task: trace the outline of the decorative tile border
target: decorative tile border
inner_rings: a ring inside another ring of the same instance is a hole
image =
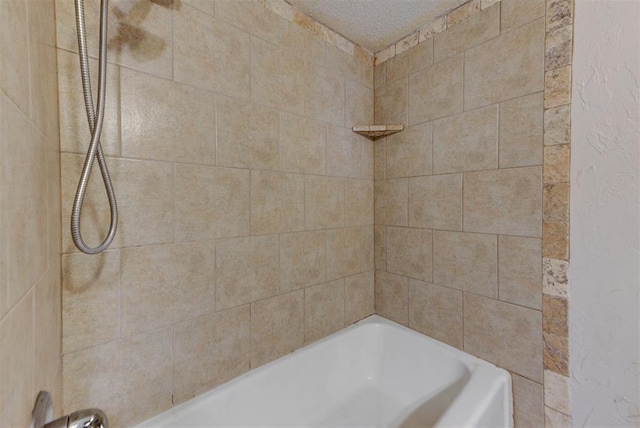
[[[466,20],[473,15],[501,1],[502,0],[469,0],[458,7],[442,15],[435,18],[415,31],[414,32],[375,54],[375,65],[383,63],[386,61],[416,45]]]
[[[571,94],[574,0],[546,0],[545,75],[544,104],[543,217],[543,298],[544,386],[545,422],[546,427],[572,426],[569,390],[570,380],[570,360],[568,314],[569,308],[568,292],[569,288],[570,248],[569,238],[570,158]]]

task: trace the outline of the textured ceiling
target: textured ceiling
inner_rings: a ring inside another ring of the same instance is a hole
[[[291,4],[305,12],[319,22],[336,31],[357,44],[373,52],[377,52],[407,35],[432,19],[462,4],[468,0],[286,0]]]

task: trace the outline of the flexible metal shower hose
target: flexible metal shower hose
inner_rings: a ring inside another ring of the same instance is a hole
[[[79,250],[87,254],[96,254],[106,250],[113,240],[117,229],[118,215],[116,200],[114,191],[100,141],[105,110],[105,103],[107,50],[108,0],[101,0],[100,7],[99,71],[98,76],[97,109],[97,116],[94,107],[91,89],[89,65],[87,47],[85,17],[83,0],[75,0],[78,46],[84,99],[91,136],[89,147],[85,160],[73,204],[71,219],[71,230],[73,241]],[[89,247],[82,238],[80,221],[83,203],[94,161],[96,157],[105,187],[110,207],[111,221],[108,233],[103,242],[98,247]]]

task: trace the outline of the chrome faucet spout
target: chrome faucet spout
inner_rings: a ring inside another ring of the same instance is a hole
[[[50,392],[44,391],[40,391],[36,400],[32,413],[32,418],[30,428],[109,428],[108,418],[102,410],[94,408],[79,410],[52,421],[53,415],[53,406]]]

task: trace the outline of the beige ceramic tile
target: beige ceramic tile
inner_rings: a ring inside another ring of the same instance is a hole
[[[351,276],[345,278],[344,290],[345,298],[345,310],[344,317],[345,325],[349,325],[370,315],[375,312],[374,303],[374,270],[369,270],[359,274]]]
[[[549,71],[545,73],[545,99],[544,104],[545,108],[551,108],[571,103],[571,81],[572,69],[570,65]]]
[[[502,1],[500,0],[481,0],[481,9],[484,10],[489,7],[495,4],[496,3]]]
[[[6,205],[9,201],[8,196],[9,191],[8,186],[4,185],[0,187],[0,319],[3,317],[8,309],[7,299],[8,285],[8,277],[7,273],[8,267],[8,235],[9,229]],[[0,92],[0,179],[3,183],[7,183],[6,168],[5,163],[10,125],[7,120],[8,114],[6,113],[7,109],[17,109],[5,95],[1,90]]]
[[[497,236],[489,235],[433,231],[433,283],[494,298],[498,297],[497,268]]]
[[[546,29],[548,33],[558,28],[573,24],[573,0],[548,0],[546,6]]]
[[[324,65],[325,59],[325,42],[320,38],[305,29],[300,27],[296,24],[282,20],[280,20],[280,33],[279,44],[283,49],[300,58],[310,63],[317,65]]]
[[[173,402],[178,403],[193,397],[246,372],[250,369],[251,344],[250,339],[250,309],[248,305],[242,307],[191,320],[178,324],[174,328],[173,385]]]
[[[361,235],[359,227],[345,228],[326,230],[326,280],[329,281],[355,274],[360,272],[361,246]]]
[[[47,217],[48,221],[47,234],[49,242],[48,245],[48,261],[49,265],[54,262],[59,265],[59,257],[61,253],[62,233],[61,205],[60,156],[59,151],[55,151],[47,150],[46,155],[47,191],[48,198],[47,206],[53,208],[48,210]],[[2,252],[0,249],[0,260],[2,260]],[[0,297],[0,305],[2,300]],[[0,230],[0,237],[2,233]]]
[[[372,225],[360,227],[360,271],[363,272],[369,270],[375,269],[375,263],[374,246],[375,248],[374,226]]]
[[[306,94],[306,78],[310,67],[308,63],[291,52],[255,37],[251,37],[252,46],[251,59],[251,98],[254,102],[294,113],[303,113]]]
[[[447,28],[453,27],[475,15],[476,13],[480,11],[481,5],[480,0],[470,0],[463,4],[457,8],[451,11],[447,15]]]
[[[111,426],[123,426],[140,422],[171,407],[172,401],[172,330],[167,328],[68,354],[63,356],[63,373],[74,373],[74,376],[63,376],[63,409],[78,409],[89,408],[99,403],[100,408],[108,415]],[[92,379],[92,388],[86,388],[86,379]]]
[[[569,230],[568,223],[564,222],[543,222],[543,256],[547,258],[551,258],[564,260],[568,260],[569,254]]]
[[[271,171],[251,170],[251,234],[256,235],[269,234],[281,232],[288,232],[304,230],[304,176],[300,174],[293,174]]]
[[[346,85],[346,117],[345,126],[348,127],[371,124],[374,116],[373,111],[373,90],[356,82],[351,80],[347,80]]]
[[[412,125],[462,112],[463,108],[463,55],[457,55],[411,75],[409,79],[408,124]]]
[[[544,145],[547,146],[565,144],[570,143],[571,133],[571,106],[568,105],[558,107],[545,110],[544,115]]]
[[[211,15],[214,15],[215,10],[215,6],[216,0],[181,0],[182,4],[190,6],[198,9]]]
[[[549,295],[566,298],[568,297],[568,290],[569,286],[568,282],[569,270],[569,264],[567,261],[550,258],[543,258],[543,293]]]
[[[550,146],[544,148],[544,183],[555,183],[568,182],[569,180],[570,164],[570,147],[566,144]]]
[[[251,304],[251,368],[258,367],[295,350],[303,345],[304,341],[304,290],[297,291],[260,301]]]
[[[120,331],[120,296],[121,292],[120,281],[120,252],[116,250],[109,250],[97,256],[89,257],[83,254],[71,254],[62,256],[62,276],[63,280],[62,289],[63,349],[65,354],[82,349],[88,348],[117,339]]]
[[[471,294],[465,292],[464,299],[464,347],[465,351],[537,382],[542,382],[543,373],[542,360],[543,343],[540,333],[542,322],[542,317],[540,311],[526,308]]]
[[[434,61],[438,62],[444,59],[461,53],[470,48],[497,36],[500,34],[500,5],[494,5],[488,9],[479,13],[475,13],[467,20],[437,35],[433,38],[434,44]]]
[[[379,270],[386,270],[386,227],[384,226],[374,225],[374,256],[375,268]]]
[[[256,36],[273,43],[277,43],[279,38],[279,22],[280,18],[276,14],[266,10],[262,2],[254,1],[216,1],[215,14],[216,18],[220,19]]]
[[[407,105],[408,93],[407,78],[402,78],[386,85],[376,90],[374,94],[374,122],[377,124],[407,124]]]
[[[386,78],[387,62],[379,64],[374,65],[374,88],[376,91],[386,85]]]
[[[346,52],[330,43],[327,43],[325,47],[325,66],[337,79],[339,75],[344,76],[347,81],[360,81],[361,73],[361,61],[354,55]]]
[[[325,237],[325,231],[312,231],[280,235],[280,291],[283,292],[319,284],[325,282],[325,266],[326,260]]]
[[[320,339],[340,329],[344,326],[345,305],[345,290],[344,279],[339,279],[328,283],[311,287],[305,290],[304,314],[305,318],[304,323],[305,327],[304,338],[306,343],[310,343]]]
[[[465,174],[464,183],[464,230],[471,232],[506,234],[521,236],[540,237],[542,232],[542,180],[541,167],[527,167],[490,171],[475,172]]]
[[[383,63],[387,61],[395,56],[395,44],[394,44],[380,51],[375,54],[375,59],[374,64],[377,65]]]
[[[232,167],[267,169],[279,169],[279,111],[251,103],[243,102],[223,97],[217,97],[216,108],[217,129],[216,160],[217,164]]]
[[[479,109],[435,121],[433,127],[433,172],[437,174],[468,171],[474,171],[497,168],[498,162],[498,106],[490,106],[485,108]]]
[[[419,43],[419,44],[411,49],[407,53],[408,60],[407,69],[407,73],[412,74],[418,71],[425,69],[433,64],[433,39],[429,39]]]
[[[3,346],[0,350],[0,381],[2,385],[2,399],[0,403],[0,410],[3,416],[2,424],[11,427],[28,426],[31,419],[31,408],[35,395],[33,388],[34,374],[33,369],[34,341],[33,334],[34,330],[33,321],[33,291],[26,294],[0,322],[0,342]]]
[[[117,233],[112,247],[139,245],[147,245],[171,242],[173,238],[174,217],[173,208],[173,168],[171,164],[162,162],[152,162],[114,158],[108,158],[107,162],[116,193],[119,215],[119,220]],[[96,165],[90,179],[82,213],[82,228],[85,241],[90,245],[96,245],[102,241],[110,224],[110,214],[102,180]],[[62,195],[62,219],[70,218],[73,199],[84,160],[84,155],[63,154],[61,159]],[[63,221],[63,252],[77,251],[71,239],[69,222]]]
[[[387,227],[386,232],[386,249],[387,271],[412,278],[419,279],[425,281],[432,281],[432,234],[430,230],[391,227]]]
[[[245,236],[249,234],[250,224],[250,179],[248,170],[180,164],[175,164],[174,205],[176,220],[174,224],[175,228],[175,237],[177,241],[223,237]]]
[[[542,385],[531,381],[515,374],[511,374],[514,400],[514,422],[518,427],[533,428],[544,427],[544,410],[543,389]]]
[[[34,300],[33,304],[34,322],[34,337],[34,381],[35,391],[46,390],[56,393],[62,393],[53,389],[57,380],[61,375],[62,336],[61,291],[61,268],[59,261],[50,266],[47,272],[34,287]]]
[[[30,109],[29,64],[29,39],[27,15],[27,0],[1,2],[0,7],[0,53],[0,89],[24,112],[28,114]]]
[[[462,350],[462,332],[463,328],[462,307],[462,292],[420,281],[409,279],[409,327],[438,340]]]
[[[408,325],[408,278],[383,271],[376,271],[375,276],[375,305],[376,313],[381,316],[404,325]]]
[[[544,87],[544,20],[540,19],[508,32],[479,46],[472,48],[465,53],[464,77],[465,81],[465,95],[464,105],[465,109],[471,109],[528,94],[541,91]],[[527,73],[521,72],[528,69]]]
[[[502,103],[500,105],[499,148],[499,162],[500,168],[518,167],[542,164],[543,134],[543,97],[542,92]]]
[[[341,178],[316,176],[307,175],[305,178],[305,223],[306,229],[322,229],[340,227],[344,226],[345,186],[345,179]]]
[[[174,55],[173,60],[174,80],[215,91],[220,94],[248,99],[250,86],[250,36],[238,29],[221,21],[212,19],[209,15],[187,6],[175,12],[173,22]]]
[[[543,295],[543,331],[546,333],[550,333],[562,337],[569,337],[568,316],[568,299],[547,295]]]
[[[436,176],[409,178],[409,226],[431,229],[440,229],[462,231],[462,174],[447,174]]]
[[[568,376],[563,376],[548,370],[544,370],[544,398],[546,406],[565,414],[571,414],[571,380]]]
[[[544,368],[558,374],[565,376],[570,376],[569,365],[569,338],[563,337],[550,333],[543,333],[544,343]]]
[[[121,107],[122,141],[121,153],[123,157],[208,164],[215,164],[215,122],[214,97],[212,93],[123,68],[121,72]]]
[[[213,312],[215,308],[214,255],[213,241],[194,242],[156,246],[126,248],[121,251],[121,336],[128,336]]]
[[[573,27],[572,25],[568,25],[547,33],[545,43],[545,70],[551,70],[571,64],[572,55]]]
[[[401,132],[391,135],[386,138],[386,166],[387,178],[394,178],[427,175],[431,174],[432,170],[432,122],[422,124],[408,127]]]
[[[49,239],[47,234],[49,221],[49,212],[54,213],[54,207],[48,208],[47,204],[49,199],[47,179],[47,169],[46,142],[42,136],[33,126],[25,115],[7,100],[3,104],[3,135],[6,139],[3,156],[0,177],[4,189],[2,195],[5,199],[2,213],[6,226],[5,232],[6,270],[6,309],[12,307],[47,270]]]
[[[320,122],[286,113],[281,113],[280,118],[280,155],[281,167],[283,171],[296,172],[314,174],[325,174],[326,170],[327,157],[326,150],[326,126]]]
[[[270,297],[278,293],[279,281],[279,237],[275,235],[228,239],[216,241],[216,309],[219,310]]]
[[[447,15],[443,15],[434,19],[422,27],[420,29],[420,35],[419,39],[420,43],[424,43],[427,40],[433,38],[437,34],[442,32],[446,30],[447,26]]]
[[[374,184],[372,180],[347,179],[345,186],[345,226],[361,226],[373,224],[374,196]]]
[[[383,225],[406,226],[408,217],[408,179],[394,179],[392,180],[376,181],[374,185],[375,223]]]
[[[499,277],[499,299],[508,302],[540,310],[542,309],[542,268],[541,264],[542,254],[541,239],[507,236],[499,236],[499,261],[498,265]]]
[[[374,176],[375,180],[382,180],[386,178],[386,138],[382,138],[374,143]]]
[[[306,79],[307,81],[305,104],[305,115],[319,121],[326,122],[336,125],[343,125],[345,121],[345,83],[343,77],[337,76],[331,69],[317,68],[310,68]]]
[[[396,57],[406,51],[414,47],[418,44],[419,40],[419,31],[415,31],[417,32],[412,33],[396,43]]]
[[[501,3],[502,14],[501,27],[502,32],[504,32],[523,25],[544,16],[545,14],[545,0],[502,0]]]
[[[552,428],[570,428],[573,426],[571,417],[550,408],[545,406],[544,413],[545,411],[545,427]]]
[[[90,139],[90,135],[82,91],[77,54],[71,53],[61,49],[57,50],[59,107],[60,147],[62,151],[69,152],[83,153],[87,150]],[[105,111],[101,143],[104,153],[108,155],[120,155],[120,87],[119,66],[109,65],[107,69],[106,86]],[[93,94],[96,94],[97,82],[97,61],[91,58],[89,62],[92,79]],[[149,94],[152,98],[154,94]]]
[[[360,177],[362,161],[362,143],[366,138],[355,133],[351,129],[334,126],[329,126],[327,130],[327,140],[326,144],[327,156],[327,174],[332,176],[351,177]]]
[[[408,71],[409,54],[411,50],[396,55],[392,58],[385,62],[386,66],[387,74],[386,73],[387,82],[389,83],[394,81],[405,77],[409,74]]]
[[[361,164],[361,170],[359,176],[361,178],[370,180],[374,179],[374,169],[375,165],[374,154],[374,142],[363,137],[361,147],[362,147]]]
[[[550,221],[565,222],[569,221],[569,183],[553,183],[551,184],[545,184],[543,191],[543,219],[546,221]]]

